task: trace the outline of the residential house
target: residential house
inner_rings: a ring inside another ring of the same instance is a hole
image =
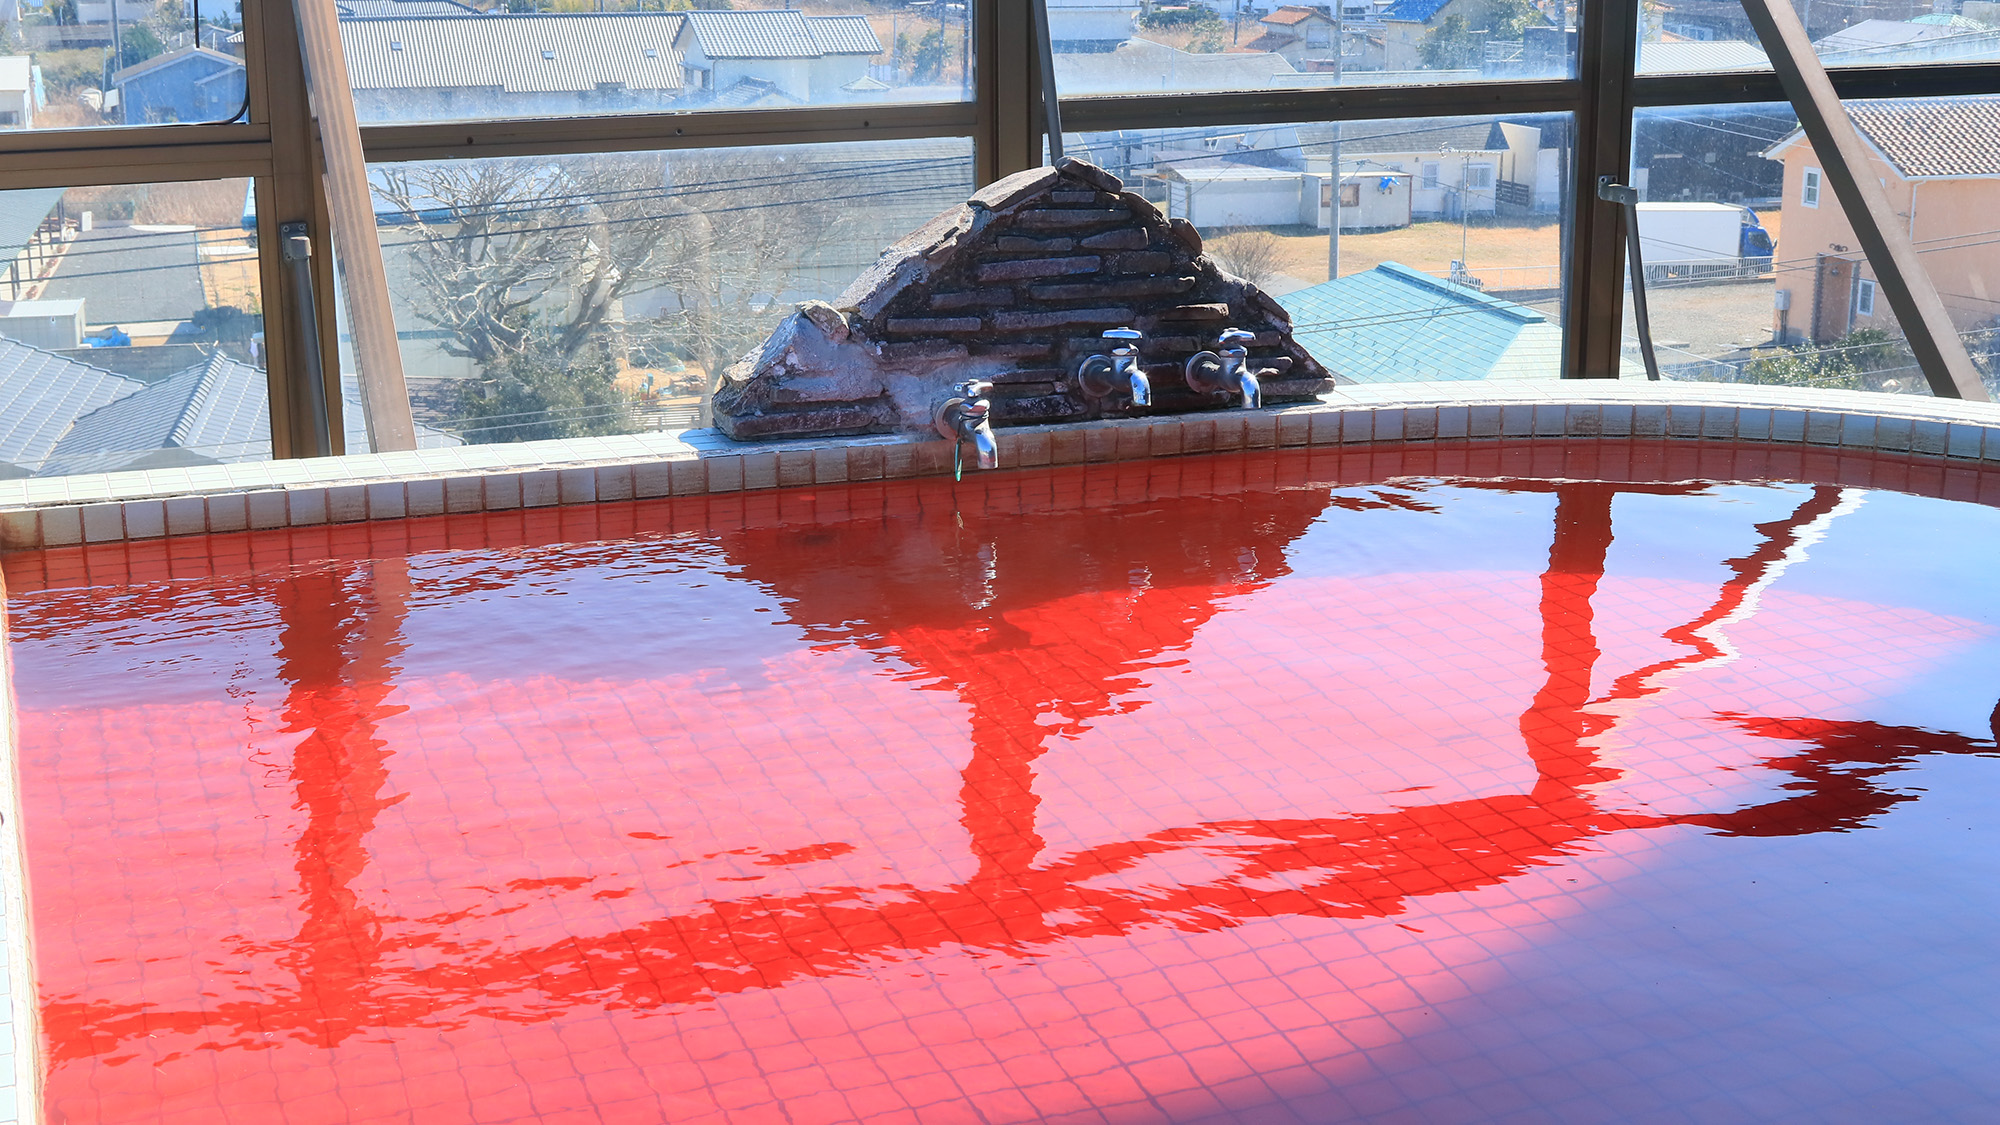
[[[34,116],[37,102],[35,69],[30,56],[0,56],[0,129],[26,129],[34,127]]]
[[[1822,61],[1831,65],[1875,65],[1993,60],[2000,52],[2000,30],[1958,15],[1937,13],[1906,20],[1868,19],[1846,27],[1815,41],[1814,48]]]
[[[353,18],[340,21],[339,28],[358,111],[363,120],[423,120],[481,115],[502,116],[569,115],[662,109],[682,96],[682,57],[673,44],[683,25],[681,13],[569,13],[465,17]]]
[[[1868,174],[1880,180],[1899,224],[1904,225],[1949,313],[1961,330],[1992,322],[2000,311],[2000,261],[1988,234],[2000,209],[2000,98],[1847,101],[1846,108],[1869,150]],[[1784,331],[1788,337],[1827,342],[1863,327],[1897,330],[1892,312],[1878,294],[1873,272],[1824,174],[1822,162],[1801,130],[1792,132],[1764,154],[1783,165],[1781,240],[1775,265],[1781,289],[1790,295]]]
[[[1330,149],[1338,136],[1342,177],[1407,173],[1411,176],[1410,213],[1413,220],[1455,219],[1468,215],[1490,215],[1496,213],[1501,169],[1515,155],[1503,140],[1496,139],[1490,123],[1426,119],[1394,121],[1352,122],[1337,126],[1323,124],[1300,126],[1298,132],[1308,170],[1324,175],[1331,162]]]
[[[0,337],[0,479],[267,460],[271,454],[268,373],[219,353],[156,382],[130,378],[14,340]],[[343,383],[343,429],[349,453],[370,450],[356,377],[348,376]],[[461,444],[458,438],[421,424],[416,426],[418,448],[441,448]]]
[[[377,18],[448,17],[477,16],[482,14],[480,10],[456,0],[337,0],[336,7],[338,19]]]
[[[17,478],[32,475],[51,457],[57,444],[77,417],[141,389],[144,383],[70,359],[20,341],[0,336],[0,478]]]
[[[1109,53],[1055,54],[1055,67],[1059,88],[1068,95],[1158,92],[1233,91],[1268,88],[1296,75],[1295,68],[1279,54],[1259,51],[1192,53],[1149,40],[1135,38],[1126,40]]]
[[[788,9],[764,11],[692,11],[681,14],[684,22],[673,43],[681,57],[684,87],[693,95],[721,96],[742,81],[764,83],[784,98],[799,104],[851,101],[856,93],[845,88],[867,77],[870,60],[885,50],[864,16],[810,16]]]
[[[1051,39],[1056,54],[1092,54],[1112,51],[1133,35],[1134,21],[1140,10],[1139,4],[1110,2],[1103,0],[1047,0]]]
[[[1373,268],[1286,294],[1279,300],[1292,316],[1295,340],[1343,383],[1548,379],[1558,378],[1562,367],[1562,328],[1541,311],[1387,261]]]
[[[1460,17],[1473,27],[1483,23],[1489,9],[1489,0],[1396,0],[1380,16],[1384,28],[1383,35],[1384,68],[1391,71],[1423,69],[1421,49],[1423,38],[1450,16]]]
[[[203,47],[192,46],[169,52],[118,71],[111,77],[127,124],[228,121],[237,118],[245,106],[247,91],[244,60]]]
[[[1782,193],[1782,168],[1763,157],[1793,118],[1788,114],[1774,117],[1768,110],[1707,106],[1703,107],[1650,109],[1635,118],[1632,144],[1633,184],[1648,201],[1723,202],[1756,205],[1778,200]]]
[[[1256,38],[1241,45],[1243,50],[1268,52],[1280,55],[1296,69],[1304,70],[1308,60],[1331,60],[1339,55],[1334,43],[1334,22],[1329,10],[1298,5],[1287,5],[1275,9],[1257,22],[1265,28]],[[1364,2],[1358,14],[1365,14],[1368,9]]]

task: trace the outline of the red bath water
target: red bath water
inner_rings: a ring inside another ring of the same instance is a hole
[[[1990,1121],[2000,1100],[2000,824],[1992,713],[2000,685],[2000,513],[1972,502],[1992,481],[1939,465],[1653,444],[1350,455],[1292,452],[444,520],[26,555],[7,560],[50,1120],[63,1123],[469,1122]],[[1848,484],[1712,484],[1773,474]]]

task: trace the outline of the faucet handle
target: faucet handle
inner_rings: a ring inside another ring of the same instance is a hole
[[[1103,331],[1102,338],[1125,341],[1137,341],[1144,338],[1143,333],[1136,329],[1129,327],[1122,327]]]
[[[1238,328],[1232,327],[1221,332],[1218,336],[1218,343],[1225,348],[1236,342],[1247,342],[1255,339],[1255,333]]]
[[[967,379],[955,385],[955,392],[964,398],[971,399],[982,398],[993,391],[993,385],[991,381],[974,377]]]

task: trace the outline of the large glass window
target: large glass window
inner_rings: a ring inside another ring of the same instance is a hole
[[[592,7],[551,0],[511,0],[488,11],[448,2],[423,5],[423,13],[401,14],[408,4],[365,0],[343,5],[340,31],[359,116],[364,121],[426,121],[716,109],[743,110],[964,100],[970,97],[972,64],[969,3],[892,6],[857,0],[796,8],[673,4],[649,0],[600,0]]]
[[[715,379],[803,299],[835,297],[888,246],[973,191],[972,145],[961,138],[939,140],[377,165],[370,171],[379,227],[416,422],[474,443],[598,435],[698,425]]]
[[[0,476],[21,476],[171,467],[267,459],[271,456],[270,413],[262,350],[262,298],[254,237],[244,224],[248,180],[0,192],[0,388]]]
[[[239,7],[217,0],[205,5],[169,0],[108,3],[101,0],[10,0],[0,4],[0,130],[82,128],[86,127],[234,121],[247,116],[247,88]]]
[[[1930,392],[1839,201],[1823,183],[1822,164],[1787,104],[1640,110],[1634,122],[1634,181],[1645,194],[1639,210],[1651,324],[1663,373],[1674,378],[1806,385],[1925,394]],[[1893,211],[1989,385],[2000,385],[2000,274],[1993,251],[2000,238],[2000,98],[1922,98],[1850,101],[1846,109],[1874,153],[1868,170],[1886,190]],[[1628,303],[1626,333],[1628,358],[1637,360],[1637,339]]]
[[[1426,84],[1501,79],[1569,77],[1575,70],[1576,4],[1538,4],[1523,0],[1341,0],[1338,5],[1275,5],[1226,0],[1180,5],[1124,5],[1095,0],[1048,0],[1058,86],[1064,96],[1200,91],[1327,88],[1348,85]]]
[[[1067,136],[1064,151],[1107,167],[1174,217],[1187,219],[1204,233],[1208,253],[1224,268],[1262,287],[1292,314],[1296,339],[1344,383],[1558,377],[1561,372],[1564,215],[1573,158],[1570,117],[1555,114],[1132,131]]]

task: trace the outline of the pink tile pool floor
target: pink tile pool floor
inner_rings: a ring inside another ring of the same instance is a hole
[[[340,1122],[1981,1121],[2000,1103],[2000,824],[1993,730],[2000,514],[1973,502],[1991,480],[1919,460],[1613,443],[1352,453],[1300,451],[247,536],[16,556],[7,560],[50,1115],[55,1122]],[[1823,484],[1712,483],[1781,473]]]

